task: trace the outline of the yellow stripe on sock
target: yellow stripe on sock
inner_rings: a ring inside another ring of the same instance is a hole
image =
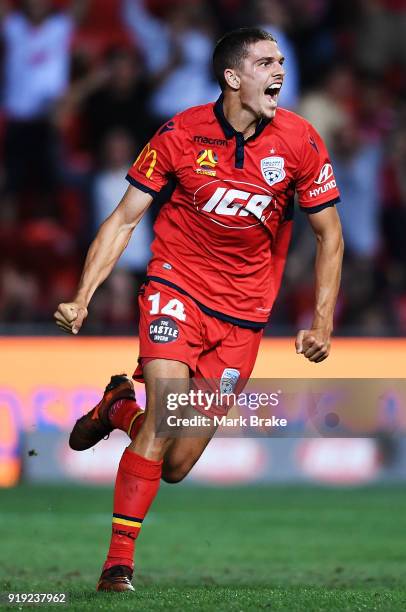
[[[112,522],[116,524],[120,524],[123,525],[136,527],[141,528],[142,523],[134,521],[124,519],[113,517]]]
[[[134,423],[137,418],[142,414],[144,414],[144,412],[143,410],[139,410],[134,416],[131,421],[127,433],[128,436],[131,437],[131,430]]]

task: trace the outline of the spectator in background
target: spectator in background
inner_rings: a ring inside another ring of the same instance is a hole
[[[133,141],[143,143],[149,132],[148,117],[145,105],[148,91],[143,72],[143,66],[139,56],[134,50],[126,48],[115,48],[108,53],[104,69],[105,81],[90,94],[84,101],[82,105],[82,121],[87,134],[89,147],[96,159],[109,133],[114,129],[123,129]]]
[[[301,79],[301,86],[305,88],[312,87],[318,82],[320,73],[329,69],[338,56],[342,59],[343,53],[338,52],[335,25],[340,9],[344,12],[350,12],[353,21],[354,6],[338,0],[285,0],[284,5],[290,13],[290,35],[294,41]],[[331,20],[329,13],[332,9],[334,15]]]
[[[143,143],[150,130],[146,102],[148,88],[145,81],[143,66],[138,54],[135,50],[124,47],[117,47],[109,50],[103,64],[90,71],[83,77],[73,83],[60,103],[56,117],[58,125],[62,130],[75,114],[80,117],[81,131],[81,139],[80,146],[90,153],[92,161],[101,162],[100,156],[106,136],[114,129],[123,129],[133,141]]]
[[[285,95],[299,70],[304,93],[295,109],[315,125],[335,157],[336,175],[344,197],[340,207],[347,244],[342,296],[338,300],[336,333],[406,333],[406,180],[406,108],[402,106],[406,38],[404,34],[405,0],[362,0],[352,4],[331,0],[255,0],[194,0],[180,5],[180,0],[93,0],[88,12],[85,0],[10,0],[13,11],[1,0],[3,42],[3,115],[5,127],[4,186],[8,192],[0,207],[0,315],[8,321],[47,321],[55,303],[62,301],[76,283],[81,251],[87,243],[90,227],[109,212],[109,203],[118,197],[122,176],[118,159],[135,158],[137,144],[141,147],[156,125],[183,107],[215,99],[218,93],[208,67],[211,39],[222,31],[214,32],[209,15],[216,15],[216,27],[228,29],[260,22],[283,42],[284,52],[293,44],[294,68],[289,67],[290,55],[287,50],[288,76],[281,94]],[[307,319],[312,308],[311,259],[313,254],[300,213],[295,217],[295,235],[288,261],[285,286],[275,307],[273,333],[288,333]],[[144,234],[127,253],[116,276],[102,287],[93,308],[93,321],[99,320],[99,329],[117,329],[135,303],[132,277],[143,273],[134,258],[141,257]],[[118,18],[107,31],[104,24],[116,9],[131,37],[121,34]],[[67,86],[71,58],[70,41],[74,32],[74,64],[71,68],[72,85]],[[63,128],[55,135],[49,119],[56,105],[57,126]],[[104,41],[95,49],[87,37],[95,34]],[[77,24],[85,10],[88,16],[78,32]],[[62,142],[64,156],[56,155]],[[108,311],[115,294],[111,318]],[[52,10],[54,5],[71,9]],[[149,214],[160,206],[156,201]],[[284,106],[296,105],[285,99]]]
[[[114,331],[127,330],[133,326],[134,316],[138,307],[136,297],[138,288],[144,279],[146,267],[151,255],[150,246],[153,238],[152,231],[151,214],[148,210],[135,230],[128,246],[124,252],[112,274],[95,297],[93,329],[98,332],[107,325]],[[96,231],[101,224],[113,211],[117,202],[121,200],[127,188],[126,174],[134,156],[134,143],[128,133],[120,128],[106,134],[102,149],[103,157],[103,167],[96,175],[93,182],[92,196],[94,226],[92,234]]]
[[[55,215],[55,194],[58,174],[56,161],[57,153],[57,144],[51,121],[51,109],[58,98],[63,95],[68,84],[71,40],[76,24],[83,16],[87,3],[82,0],[73,1],[69,11],[53,12],[51,0],[24,0],[19,11],[10,11],[6,3],[2,2],[2,34],[4,50],[4,62],[3,109],[6,121],[4,142],[5,194],[11,201],[11,207],[16,208],[15,200],[29,187],[38,198],[33,208],[33,215]]]
[[[202,4],[176,4],[171,7],[164,21],[153,16],[145,8],[143,0],[123,0],[123,21],[129,27],[135,42],[143,52],[147,67],[154,84],[154,90],[150,99],[150,111],[153,115],[157,127],[170,117],[188,107],[214,101],[220,94],[219,88],[213,81],[211,71],[211,57],[214,34],[206,6]]]
[[[66,295],[78,281],[78,262],[74,239],[66,229],[50,218],[25,220],[15,232],[4,231],[4,225],[0,225],[1,234],[0,283],[0,320],[10,322],[48,321],[52,311],[52,301]]]
[[[384,165],[383,195],[384,203],[382,214],[382,223],[384,246],[384,261],[389,263],[385,268],[385,287],[387,295],[387,300],[392,302],[399,331],[402,335],[406,335],[406,242],[405,237],[406,221],[406,116],[399,121],[388,144],[386,161]]]
[[[302,97],[298,109],[299,114],[304,117],[313,124],[324,140],[330,151],[333,145],[332,138],[345,124],[349,113],[353,114],[355,109],[356,87],[355,77],[351,68],[343,65],[339,65],[329,70],[319,86],[309,89]]]
[[[127,188],[127,182],[125,178],[134,156],[134,144],[129,134],[125,130],[118,129],[107,133],[103,145],[103,167],[95,176],[93,186],[93,211],[94,225],[92,235],[96,232],[100,225],[113,211],[116,205],[121,199]],[[150,246],[153,237],[150,211],[147,211],[135,230],[128,246],[117,264],[117,268],[125,269],[138,275],[144,275],[146,267],[151,255]]]
[[[379,77],[365,77],[359,78],[357,90],[357,101],[356,105],[357,113],[357,122],[361,131],[365,143],[378,144],[386,141],[390,132],[396,130],[396,105],[394,93],[387,87],[383,83]]]
[[[259,26],[272,34],[276,39],[280,48],[283,49],[283,53],[285,58],[284,66],[286,73],[283,87],[280,95],[279,102],[281,106],[290,109],[295,110],[298,103],[299,89],[299,70],[295,48],[286,33],[289,25],[290,14],[280,0],[274,0],[270,2],[267,0],[256,0],[257,19]]]
[[[352,116],[348,115],[345,125],[338,129],[333,136],[332,157],[336,179],[340,189],[343,204],[340,209],[340,215],[346,247],[346,265],[344,265],[343,284],[344,303],[342,321],[349,333],[360,335],[383,335],[394,329],[393,311],[381,291],[381,285],[377,270],[378,257],[382,246],[380,233],[382,164],[383,153],[380,141],[370,143]]]
[[[389,140],[387,150],[387,155],[384,166],[383,178],[384,176],[383,187],[384,208],[383,212],[384,228],[385,248],[388,254],[398,263],[404,265],[406,261],[406,242],[405,237],[406,217],[406,116],[404,125],[399,124]]]
[[[345,125],[339,128],[333,135],[333,141],[332,156],[336,180],[339,186],[343,204],[340,208],[340,216],[343,228],[343,233],[347,251],[358,258],[372,259],[377,253],[380,242],[380,231],[379,224],[381,199],[380,194],[382,153],[380,144],[365,143],[362,139],[360,131],[352,117],[348,116]]]
[[[23,271],[14,264],[10,262],[6,262],[0,268],[0,321],[3,323],[8,322],[18,323],[31,322],[37,320],[37,311],[41,293],[39,284],[34,274],[28,271]]]
[[[356,32],[356,57],[361,68],[375,75],[383,75],[391,66],[401,65],[404,69],[406,65],[406,3],[402,0],[360,0],[361,15]]]
[[[393,313],[390,302],[386,298],[380,287],[375,262],[367,259],[348,257],[347,265],[343,267],[342,285],[343,289],[343,311],[341,321],[342,326],[348,335],[363,336],[382,336],[395,332]]]

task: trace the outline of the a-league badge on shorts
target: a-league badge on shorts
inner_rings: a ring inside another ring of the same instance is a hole
[[[165,317],[163,318],[159,318],[152,321],[149,326],[149,337],[152,342],[157,343],[168,343],[173,342],[177,340],[179,336],[179,329],[177,323],[173,320],[169,318]]]
[[[271,186],[279,182],[283,181],[286,175],[284,168],[284,158],[277,156],[274,156],[261,159],[261,168],[262,174],[266,182]]]
[[[220,384],[220,392],[223,394],[231,394],[234,390],[240,376],[240,372],[236,369],[232,368],[225,368],[222,374]]]

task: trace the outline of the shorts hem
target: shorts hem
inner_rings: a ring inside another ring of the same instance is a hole
[[[190,378],[195,374],[196,370],[196,365],[193,367],[191,363],[187,359],[183,358],[177,358],[173,356],[167,357],[169,356],[155,355],[143,355],[138,357],[138,364],[132,376],[132,379],[138,382],[145,382],[143,377],[141,360],[144,359],[152,360],[159,359],[163,359],[173,361],[178,361],[187,365],[191,374]]]

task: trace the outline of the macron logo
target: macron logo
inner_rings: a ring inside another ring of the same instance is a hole
[[[227,146],[227,140],[223,139],[214,138],[210,138],[205,136],[198,135],[195,135],[193,139],[194,141],[202,144],[206,144],[218,146]]]

